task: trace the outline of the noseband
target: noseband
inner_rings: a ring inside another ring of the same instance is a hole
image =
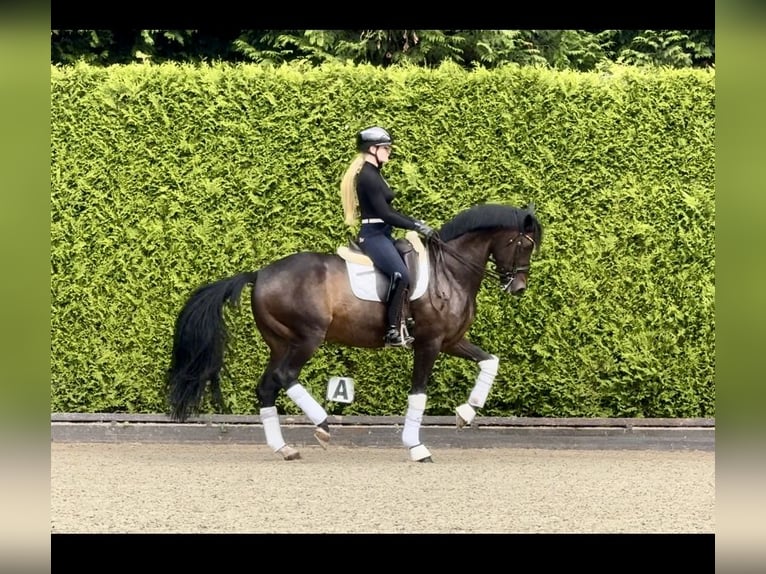
[[[502,286],[501,287],[502,291],[508,292],[517,274],[521,272],[526,273],[531,269],[529,264],[521,266],[517,265],[516,261],[522,244],[523,239],[529,240],[535,249],[536,243],[532,237],[528,233],[519,232],[516,236],[509,240],[507,246],[514,242],[513,251],[512,266],[510,270],[502,267],[495,262],[496,271]]]

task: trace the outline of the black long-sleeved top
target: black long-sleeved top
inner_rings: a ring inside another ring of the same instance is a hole
[[[365,162],[357,176],[356,185],[360,214],[362,219],[379,218],[389,225],[410,230],[415,230],[415,220],[393,209],[390,205],[394,198],[394,193],[380,173],[380,169],[373,164]]]

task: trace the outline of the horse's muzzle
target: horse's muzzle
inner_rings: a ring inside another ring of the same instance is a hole
[[[505,292],[517,297],[523,295],[526,290],[526,279],[516,276],[511,279],[502,285],[502,290]]]

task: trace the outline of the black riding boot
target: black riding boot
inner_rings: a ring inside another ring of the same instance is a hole
[[[408,333],[405,323],[401,317],[402,308],[407,291],[406,287],[401,282],[401,275],[396,272],[392,278],[388,294],[387,309],[388,328],[384,340],[385,346],[396,346],[407,347],[411,345],[414,340]]]

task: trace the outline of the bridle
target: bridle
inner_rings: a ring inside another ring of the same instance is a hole
[[[502,267],[495,261],[493,255],[489,256],[494,260],[495,265],[494,269],[488,269],[483,265],[478,264],[463,257],[459,252],[448,245],[436,236],[434,237],[435,252],[437,261],[443,260],[443,255],[442,250],[447,252],[465,266],[474,272],[480,275],[486,273],[497,279],[501,284],[501,289],[506,292],[509,291],[511,285],[517,274],[521,272],[528,273],[530,268],[529,264],[521,266],[517,265],[516,261],[523,241],[525,239],[531,242],[534,250],[536,246],[535,240],[527,233],[520,231],[509,240],[505,247],[514,243],[513,250],[512,266],[510,270]]]
[[[516,236],[509,240],[506,246],[514,242],[513,251],[512,266],[510,270],[503,268],[495,261],[495,265],[497,274],[502,286],[501,289],[506,292],[510,290],[511,285],[517,274],[521,272],[528,273],[530,268],[529,264],[521,266],[517,265],[518,254],[521,248],[523,238],[531,242],[533,250],[536,246],[536,242],[529,234],[519,231]]]

